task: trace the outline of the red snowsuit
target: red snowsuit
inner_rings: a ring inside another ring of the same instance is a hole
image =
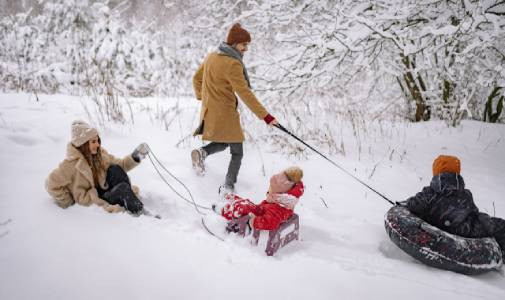
[[[277,203],[268,202],[264,199],[258,206],[247,199],[244,199],[236,195],[234,195],[227,199],[232,202],[227,204],[221,209],[221,215],[228,220],[239,218],[248,214],[251,213],[255,215],[252,225],[254,229],[265,230],[272,230],[277,229],[279,225],[293,215],[293,210],[286,207],[281,204]],[[285,195],[288,197],[296,197],[295,201],[302,196],[304,191],[304,187],[302,182],[297,182]]]

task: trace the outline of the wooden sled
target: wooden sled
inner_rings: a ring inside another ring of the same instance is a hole
[[[299,238],[299,218],[297,214],[293,214],[289,219],[280,224],[276,230],[272,230],[268,231],[269,235],[266,247],[265,252],[268,256],[272,256],[281,248],[285,246],[295,239],[298,240]],[[235,232],[244,237],[249,227],[248,223],[249,221],[249,216],[243,216],[243,217],[229,221],[228,223],[227,230],[229,232]],[[257,246],[260,235],[261,230],[254,229],[253,234],[253,244]],[[290,228],[293,224],[295,228],[283,236],[283,232]]]

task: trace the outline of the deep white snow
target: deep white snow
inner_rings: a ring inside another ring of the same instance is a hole
[[[311,153],[306,161],[270,152],[268,146],[247,144],[237,187],[238,194],[258,202],[262,200],[271,174],[293,164],[301,166],[305,172],[306,192],[296,208],[301,224],[301,241],[295,241],[272,257],[264,255],[264,244],[257,247],[251,246],[248,240],[226,235],[217,216],[209,215],[205,218],[211,229],[226,239],[224,243],[210,235],[201,227],[199,214],[176,195],[158,176],[147,158],[129,174],[133,184],[138,185],[147,208],[162,215],[162,220],[144,216],[133,217],[125,213],[110,214],[97,207],[74,206],[67,209],[57,207],[44,189],[44,180],[51,170],[64,158],[66,145],[70,138],[70,124],[75,118],[91,121],[83,108],[92,109],[92,103],[87,99],[60,95],[52,96],[21,94],[0,94],[0,299],[338,299],[505,299],[505,278],[502,271],[476,276],[466,276],[425,266],[405,254],[388,239],[383,226],[383,218],[390,205],[317,155]],[[363,140],[363,151],[358,155],[350,136],[345,136],[347,154],[330,157],[345,168],[394,200],[403,200],[419,191],[431,179],[431,162],[439,154],[455,154],[462,159],[462,174],[480,210],[505,218],[505,186],[502,181],[505,168],[505,126],[465,121],[457,128],[449,128],[442,122],[411,124],[383,124],[391,134],[378,134],[372,139]],[[196,125],[199,107],[196,99],[176,99],[130,99],[135,118],[134,125],[106,124],[108,129],[100,128],[103,147],[116,156],[129,155],[140,142],[147,142],[164,165],[190,189],[198,203],[207,206],[218,200],[217,188],[223,181],[229,158],[228,151],[207,158],[207,173],[205,177],[197,177],[191,168],[189,150],[202,144],[199,139],[188,138],[175,145],[190,134]],[[182,111],[166,129],[153,117],[178,102]],[[169,182],[183,194],[185,190],[167,175]],[[261,173],[264,162],[266,177]]]

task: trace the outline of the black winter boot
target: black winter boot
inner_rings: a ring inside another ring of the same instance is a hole
[[[113,205],[118,204],[124,207],[128,211],[135,214],[140,213],[143,209],[143,205],[142,203],[133,192],[129,184],[125,182],[123,182],[113,187],[110,191],[104,193],[104,198],[109,204]]]

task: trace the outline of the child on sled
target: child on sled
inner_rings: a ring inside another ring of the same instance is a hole
[[[279,173],[274,175],[270,179],[270,184],[266,199],[259,204],[255,204],[248,199],[245,199],[233,194],[229,194],[225,195],[226,204],[221,207],[213,204],[213,210],[228,220],[236,219],[248,215],[250,216],[249,225],[251,229],[266,230],[274,230],[278,228],[280,224],[288,219],[293,215],[293,211],[304,191],[304,186],[301,180],[303,176],[303,171],[297,167],[290,167]],[[237,228],[227,228],[228,231],[236,232]]]
[[[397,204],[406,206],[410,211],[425,221],[447,232],[469,238],[474,238],[491,237],[495,238],[501,248],[502,252],[505,258],[505,220],[496,217],[492,217],[485,213],[479,211],[473,200],[472,193],[465,186],[463,178],[460,174],[461,170],[461,162],[457,157],[453,156],[440,155],[433,161],[433,177],[429,186],[423,188],[423,190],[405,201],[397,203]]]

